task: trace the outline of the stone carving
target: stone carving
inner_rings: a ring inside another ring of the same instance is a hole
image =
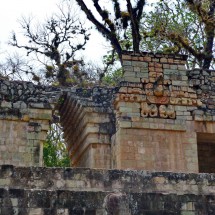
[[[145,85],[145,92],[147,96],[152,96],[153,94],[153,84],[151,83],[149,83]]]
[[[128,93],[133,94],[144,94],[144,91],[142,89],[138,88],[128,88]]]
[[[157,117],[159,112],[159,116],[162,118],[168,118],[175,119],[176,115],[174,108],[175,107],[171,105],[165,106],[167,105],[160,105],[159,108],[154,104],[149,104],[146,102],[142,102],[141,105],[141,116],[144,117]]]
[[[159,114],[161,118],[169,118],[174,119],[176,116],[176,114],[173,106],[171,105],[168,106],[162,105],[159,107]]]
[[[181,98],[171,97],[170,100],[170,104],[179,105],[192,105],[193,103],[192,104],[192,99],[186,98]]]
[[[170,99],[168,99],[170,98],[165,96],[161,97],[151,96],[147,96],[147,101],[148,99],[149,103],[156,104],[168,104]]]
[[[154,117],[158,116],[158,109],[156,105],[154,104],[150,104],[150,105],[145,102],[144,102],[142,103],[141,104],[141,115],[142,117],[146,117],[151,116],[149,117]]]
[[[197,99],[185,98],[181,98],[171,97],[170,100],[170,104],[175,105],[179,105],[194,106],[192,105],[198,106],[202,106],[202,104],[201,100]]]
[[[145,96],[144,95],[132,94],[118,94],[115,101],[118,102],[118,101],[133,102],[140,102],[145,100]]]
[[[163,85],[158,85],[154,90],[154,95],[160,97],[164,95],[164,89]]]
[[[163,97],[170,96],[170,92],[167,86],[161,84],[157,85],[153,85],[152,83],[149,83],[145,85],[145,92],[147,96]],[[163,99],[159,99],[157,100],[161,100]],[[152,103],[154,103],[153,101]]]

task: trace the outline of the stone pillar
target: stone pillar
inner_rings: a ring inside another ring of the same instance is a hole
[[[112,139],[112,162],[113,168],[120,168],[124,169],[128,168],[158,171],[193,172],[198,172],[198,161],[196,132],[190,127],[190,123],[194,121],[192,113],[203,105],[200,99],[198,99],[197,94],[189,82],[185,65],[186,56],[161,55],[159,54],[142,53],[138,55],[126,54],[122,55],[124,75],[120,84],[120,87],[115,99],[114,104],[116,119],[116,132]]]
[[[11,164],[17,166],[43,166],[43,143],[46,138],[47,132],[49,129],[50,120],[52,119],[52,112],[53,106],[50,102],[49,97],[46,93],[46,87],[33,85],[31,82],[10,82],[6,80],[0,80],[0,153],[0,164]],[[54,93],[56,97],[56,93]]]
[[[61,123],[63,125],[64,135],[67,144],[67,148],[69,152],[72,167],[106,168],[111,168],[111,136],[114,131],[114,122],[112,110],[109,106],[111,100],[108,98],[112,96],[112,93],[108,90],[104,88],[98,93],[99,89],[88,89],[88,91],[83,89],[79,96],[77,96],[79,88],[73,95],[68,93],[60,107]],[[98,95],[94,96],[96,91]]]

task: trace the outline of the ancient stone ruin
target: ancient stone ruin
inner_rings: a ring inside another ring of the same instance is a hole
[[[0,160],[1,167],[0,174],[0,214],[28,214],[33,215],[46,214],[111,214],[135,215],[170,214],[194,215],[199,214],[215,214],[215,155],[215,71],[196,69],[189,71],[185,68],[186,56],[180,55],[169,55],[146,53],[136,54],[125,52],[123,56],[123,67],[124,75],[117,87],[69,88],[59,88],[48,86],[36,86],[29,82],[12,82],[5,80],[0,80]],[[44,141],[55,111],[58,111],[71,161],[71,168],[62,169],[58,168],[43,168],[42,152]]]

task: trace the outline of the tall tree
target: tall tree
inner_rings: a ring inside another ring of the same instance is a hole
[[[123,28],[125,32],[126,30],[131,29],[132,35],[132,39],[133,51],[137,53],[140,51],[140,42],[142,38],[140,34],[140,23],[144,5],[145,5],[145,0],[138,0],[134,2],[130,0],[126,0],[126,5],[123,11],[122,6],[123,6],[120,2],[120,0],[112,0],[111,3],[114,10],[111,14],[103,3],[102,6],[102,1],[96,0],[91,0],[94,6],[99,15],[98,19],[94,13],[92,12],[84,1],[85,0],[76,0],[76,1],[84,12],[89,20],[95,25],[97,29],[103,36],[109,40],[111,44],[118,54],[121,59],[122,49],[121,41],[123,38],[121,33]]]
[[[213,54],[215,27],[215,0],[201,0],[203,1],[197,0],[185,0],[188,5],[190,10],[198,16],[200,22],[203,23],[204,27],[205,37],[205,42],[203,51],[201,52],[199,56],[196,52],[198,58],[203,61],[203,63],[202,67],[206,69],[210,67],[211,62],[213,59]]]
[[[45,66],[46,70],[45,78],[54,81],[58,81],[61,86],[71,85],[71,81],[75,75],[81,83],[82,79],[82,75],[78,65],[82,62],[75,59],[76,54],[79,50],[83,50],[88,40],[90,35],[88,29],[84,28],[83,24],[81,23],[76,10],[76,13],[71,12],[73,8],[73,4],[69,4],[65,5],[63,4],[58,7],[59,12],[54,14],[43,23],[36,26],[34,26],[33,20],[24,18],[21,22],[21,26],[24,31],[24,35],[27,40],[26,44],[20,44],[15,33],[12,36],[10,43],[11,45],[21,49],[25,49],[27,51],[27,55],[31,54],[35,54],[37,58]]]
[[[176,0],[172,1],[170,0],[161,1],[153,5],[154,11],[144,15],[141,31],[144,35],[145,40],[143,44],[145,47],[149,47],[155,51],[160,50],[158,51],[185,54],[189,55],[189,62],[192,67],[197,66],[204,69],[209,69],[213,65],[214,51],[214,36],[215,24],[214,9],[215,7],[214,0],[205,0],[201,1],[193,0],[183,0],[185,1]]]

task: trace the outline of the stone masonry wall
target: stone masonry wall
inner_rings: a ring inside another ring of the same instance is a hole
[[[115,89],[109,88],[105,88],[95,87],[91,89],[74,89],[68,93],[64,97],[61,105],[59,111],[61,115],[61,123],[63,126],[65,140],[66,140],[71,160],[71,166],[76,167],[105,168],[111,168],[111,137],[115,130],[115,118],[113,114],[112,104],[111,103],[113,94]]]
[[[167,55],[146,53],[132,55],[132,53],[126,53],[122,56],[124,73],[118,93],[115,98],[114,106],[116,117],[116,133],[112,138],[112,162],[113,168],[123,168],[146,169],[156,171],[199,172],[198,149],[198,134],[208,135],[215,132],[215,115],[214,108],[215,100],[213,88],[214,88],[214,72],[197,70],[187,71],[185,67],[186,60],[186,56]]]
[[[6,80],[0,80],[0,164],[12,164],[18,166],[43,166],[43,142],[46,138],[46,134],[49,128],[49,124],[52,119],[54,104],[57,103],[59,93],[60,96],[60,89],[54,88],[52,87],[36,86],[29,82],[20,82],[18,81],[10,82]]]
[[[215,168],[210,163],[204,145],[209,146],[207,151],[215,151],[213,140],[209,136],[215,133],[215,93],[214,89],[215,83],[215,76],[213,71],[196,69],[188,72],[185,67],[186,56],[180,55],[167,55],[147,53],[134,54],[125,52],[122,57],[124,74],[122,80],[116,88],[100,87],[94,87],[90,89],[74,88],[62,89],[49,86],[36,86],[29,82],[10,82],[6,80],[0,80],[0,164],[12,164],[20,166],[42,165],[42,154],[43,144],[55,107],[59,108],[60,118],[71,161],[71,165],[75,167],[106,168],[123,168],[144,169],[156,171],[199,172],[214,172]]]
[[[3,215],[67,215],[109,215],[113,214],[124,215],[162,215],[160,214],[174,215],[178,214],[183,215],[211,215],[215,214],[215,200],[214,196],[215,190],[215,174],[188,174],[182,173],[160,172],[135,171],[129,170],[124,171],[120,170],[97,170],[82,168],[73,169],[71,168],[62,169],[64,168],[16,167],[4,165],[0,167],[0,214]]]

